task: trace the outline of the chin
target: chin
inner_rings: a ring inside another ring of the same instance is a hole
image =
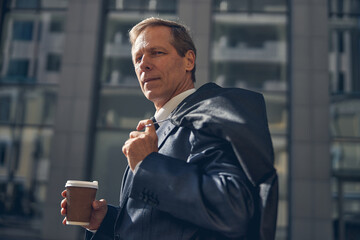
[[[155,99],[158,99],[157,94],[156,94],[152,91],[146,91],[145,94],[144,94],[147,99],[153,102],[157,100]]]

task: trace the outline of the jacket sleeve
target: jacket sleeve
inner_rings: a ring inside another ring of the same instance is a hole
[[[251,185],[234,154],[230,145],[227,141],[196,132],[191,138],[191,152],[187,159],[178,159],[158,153],[152,153],[144,159],[135,175],[132,188],[129,197],[150,203],[159,210],[166,212],[179,219],[184,220],[202,228],[218,232],[229,238],[245,236],[248,230],[249,224],[255,217],[255,205],[257,205],[256,189]]]
[[[118,213],[119,208],[111,205],[108,205],[108,211],[98,230],[94,233],[90,232],[91,231],[86,230],[85,235],[85,240],[113,240],[114,238],[114,226]]]

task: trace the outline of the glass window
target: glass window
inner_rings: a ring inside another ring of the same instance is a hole
[[[162,11],[175,12],[177,8],[177,0],[150,0],[149,3],[149,8],[152,9],[152,8],[157,10],[158,11]]]
[[[41,215],[42,211],[41,204],[43,204],[45,199],[45,186],[48,175],[49,160],[52,135],[53,132],[51,128],[24,127],[14,128],[0,126],[0,163],[3,163],[0,166],[0,208],[3,214],[32,217],[37,220]],[[11,221],[8,224],[16,226],[17,222]],[[36,221],[32,222],[36,225]]]
[[[104,84],[109,85],[122,85],[132,87],[137,87],[138,85],[138,81],[135,74],[134,73],[133,69],[134,69],[132,62],[130,58],[109,58],[104,60],[103,67],[104,71],[103,72],[102,80]]]
[[[255,11],[274,12],[285,12],[287,8],[286,3],[287,5],[287,1],[285,0],[259,0],[257,1],[249,1],[250,4],[252,4],[251,8]]]
[[[360,14],[360,2],[357,0],[329,0],[329,6],[330,14],[336,14],[336,15],[341,17],[345,14]]]
[[[288,83],[287,70],[288,66],[287,61],[287,1],[281,0],[241,1],[233,0],[214,0],[213,5],[210,70],[211,81],[225,87],[238,87],[257,91],[263,93],[266,104],[269,127],[272,137],[275,154],[275,165],[278,172],[280,186],[278,216],[276,239],[287,239],[288,225],[288,196],[287,192],[288,172],[287,132],[288,124],[287,82]]]
[[[15,109],[19,100],[19,90],[15,88],[6,88],[2,87],[1,89],[0,87],[0,99],[1,113],[4,113],[4,115],[1,115],[1,121],[0,123],[15,123],[16,112]]]
[[[248,1],[238,1],[218,0],[214,0],[214,4],[213,2],[215,12],[216,11],[226,11],[230,10],[237,11],[244,11],[248,10],[249,6],[248,5]]]
[[[47,71],[58,72],[60,71],[61,63],[61,56],[59,54],[53,53],[49,53],[47,56],[47,60],[46,69]]]
[[[119,200],[119,196],[123,174],[125,169],[127,165],[127,160],[122,152],[122,146],[129,137],[129,130],[118,131],[104,130],[99,130],[96,134],[95,146],[95,150],[92,179],[97,179],[101,187],[98,191],[98,196],[106,196],[106,199],[110,205],[111,204],[118,205]]]
[[[131,17],[127,15],[120,15],[117,13],[110,13],[108,16],[108,21],[106,25],[106,32],[105,47],[103,55],[103,63],[101,80],[103,84],[112,86],[117,85],[138,86],[137,80],[134,72],[131,57],[131,47],[128,38],[128,32],[131,27],[137,23],[138,19]]]
[[[68,5],[68,1],[70,0],[8,0],[9,4],[12,8],[26,9],[30,9],[47,8],[66,8]]]
[[[51,16],[49,31],[52,33],[60,33],[64,32],[65,24],[65,20],[63,16],[58,16],[55,15]]]
[[[14,3],[15,1],[15,7],[18,8],[38,8],[40,1],[41,0],[13,0]]]
[[[344,193],[346,200],[344,206],[344,212],[348,213],[352,213],[352,215],[357,216],[355,215],[360,214],[360,205],[359,201],[360,197],[360,183],[358,182],[348,182],[344,184]],[[359,225],[354,225],[357,226]]]
[[[48,172],[50,161],[50,147],[52,143],[54,117],[56,108],[57,94],[57,83],[60,77],[61,57],[63,53],[65,9],[45,10],[42,7],[51,2],[54,8],[66,7],[68,0],[43,1],[37,0],[7,0],[3,3],[9,8],[4,13],[0,28],[1,39],[0,46],[0,207],[1,223],[6,222],[6,228],[0,228],[1,237],[5,231],[7,236],[12,239],[40,239],[43,210],[41,206],[45,203],[46,185],[49,177]]]
[[[60,77],[61,56],[63,51],[64,33],[64,14],[58,11],[54,12],[45,12],[35,13],[31,11],[22,12],[15,11],[11,12],[5,16],[4,26],[2,29],[2,36],[0,60],[0,82],[11,83],[50,83],[52,84],[58,82]]]
[[[332,145],[331,147],[332,165],[334,170],[340,170],[345,169],[356,170],[360,171],[360,138],[359,140],[354,142],[346,141],[340,141],[334,140]]]
[[[268,122],[271,134],[284,134],[287,132],[288,120],[288,112],[285,93],[277,93],[265,92],[264,95],[266,106],[267,112]]]
[[[331,47],[329,51],[329,70],[332,77],[330,83],[330,89],[332,94],[339,94],[360,92],[360,70],[359,66],[360,58],[360,26],[358,22],[359,20],[360,12],[356,15],[349,15],[354,17],[339,18],[337,15],[331,15],[329,22],[329,38]]]
[[[44,8],[66,8],[68,5],[69,0],[41,0],[41,7]]]
[[[26,88],[16,87],[2,87],[0,90],[0,111],[5,112],[4,116],[0,116],[0,123],[17,124],[34,124],[49,125],[53,124],[56,106],[56,102],[57,96],[55,87],[30,87]]]
[[[7,145],[6,142],[4,142],[0,140],[0,168],[4,167],[5,165],[5,157]]]
[[[141,92],[140,87],[136,86],[138,87],[131,89],[102,89],[101,96],[99,106],[99,110],[97,124],[98,127],[111,128],[136,129],[137,124],[140,120],[149,118],[154,115],[155,110],[152,102],[148,101]],[[130,102],[133,107],[128,107]]]
[[[340,219],[346,219],[346,235],[359,229],[358,217],[360,213],[360,183],[359,179],[360,173],[360,70],[360,27],[359,23],[360,13],[360,1],[356,0],[329,0],[329,41],[331,47],[329,51],[330,91],[330,98],[331,100],[330,109],[331,153],[331,159],[333,174],[333,196],[337,203],[334,208],[334,216],[336,222]]]
[[[221,11],[240,12],[244,11],[249,12],[285,12],[287,8],[286,4],[286,0],[259,0],[255,1],[249,0],[241,0],[243,1],[235,0],[214,0],[214,10],[217,11]]]
[[[147,11],[167,12],[171,12],[175,13],[177,6],[177,0],[110,0],[109,3],[109,8],[113,9],[122,10]]]
[[[211,80],[223,86],[248,88],[268,91],[275,90],[286,90],[286,46],[286,15],[253,15],[229,13],[215,13],[213,19],[214,22],[212,31],[213,33],[212,41],[211,64]]]
[[[34,124],[49,125],[54,123],[54,118],[56,106],[56,102],[57,96],[55,88],[39,88],[37,89],[32,89],[25,92],[23,100],[24,102],[23,111],[24,109],[24,123],[29,124]]]
[[[2,94],[1,93],[0,100],[0,122],[9,122],[10,120],[11,104],[11,100],[12,102],[11,96],[2,96]]]
[[[14,21],[13,23],[13,27],[12,31],[13,40],[20,40],[31,41],[33,37],[32,38],[33,33],[33,29],[34,23],[30,21]]]
[[[360,95],[353,95],[351,96],[348,95],[344,96],[333,97],[333,99],[330,110],[331,118],[331,132],[333,137],[353,137],[360,138]]]
[[[9,65],[7,71],[7,76],[6,80],[8,81],[12,81],[17,82],[15,81],[23,82],[27,82],[30,80],[28,79],[27,79],[29,68],[29,60],[27,59],[12,59],[11,61],[10,59]]]
[[[279,187],[280,191],[279,194],[278,211],[277,226],[276,239],[287,239],[288,212],[288,191],[287,193],[288,185],[288,159],[287,144],[287,140],[285,136],[272,135],[272,139],[274,150],[275,162],[275,166],[277,170],[279,183]]]

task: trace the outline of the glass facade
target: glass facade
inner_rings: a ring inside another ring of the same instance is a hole
[[[331,98],[330,113],[331,124],[330,128],[332,140],[331,151],[333,174],[334,177],[333,194],[336,204],[334,208],[334,217],[336,224],[335,232],[341,239],[360,238],[359,224],[360,214],[360,103],[360,70],[359,66],[360,60],[360,2],[355,0],[329,0],[329,47],[330,94]]]
[[[8,12],[5,16],[4,26],[2,32],[0,67],[1,77],[0,82],[5,84],[9,83],[20,84],[37,84],[41,83],[48,84],[54,84],[58,83],[60,75],[61,57],[63,49],[64,36],[63,32],[65,19],[63,12],[59,11],[53,12],[49,10],[47,11],[35,12],[31,10],[19,10],[15,8]]]
[[[41,206],[45,203],[46,187],[50,162],[50,147],[52,143],[54,119],[57,99],[57,84],[60,80],[61,58],[63,50],[65,15],[67,1],[25,1],[4,1],[1,14],[0,71],[0,236],[29,236],[36,237],[40,235],[43,210]]]
[[[177,0],[109,0],[108,3],[108,7],[113,10],[134,11],[139,11],[143,13],[148,12],[154,12],[151,14],[156,14],[160,12],[165,12],[172,13],[176,12],[177,8]]]
[[[112,204],[118,204],[121,179],[127,163],[121,149],[130,131],[134,130],[139,120],[151,117],[155,110],[152,103],[144,97],[138,85],[131,60],[128,32],[133,25],[146,17],[155,16],[173,20],[185,19],[195,34],[195,43],[206,38],[210,47],[199,47],[198,56],[207,56],[205,67],[199,64],[198,72],[210,77],[204,81],[210,81],[226,87],[240,87],[261,92],[266,99],[267,114],[274,147],[276,168],[279,174],[280,198],[276,239],[291,239],[291,225],[301,225],[288,209],[294,201],[288,191],[294,184],[290,181],[289,168],[291,162],[289,150],[294,143],[289,141],[292,118],[288,91],[292,85],[288,47],[300,39],[290,39],[289,17],[292,13],[291,9],[310,1],[264,0],[208,0],[204,1],[172,0],[101,0],[105,5],[100,14],[105,19],[101,23],[99,58],[100,64],[88,67],[72,58],[77,54],[65,53],[72,63],[63,60],[65,40],[65,30],[73,34],[66,43],[66,49],[74,50],[77,43],[76,37],[88,38],[90,34],[83,21],[82,11],[91,14],[92,1],[46,0],[0,0],[0,239],[7,235],[20,239],[40,239],[45,204],[55,209],[46,199],[46,193],[53,192],[46,188],[49,178],[49,172],[52,144],[55,138],[54,130],[58,96],[59,85],[68,79],[60,79],[74,73],[73,68],[82,67],[83,76],[95,73],[97,82],[92,86],[96,99],[84,99],[85,104],[94,105],[95,112],[89,128],[85,130],[91,144],[79,147],[86,157],[75,164],[90,170],[86,176],[99,181],[101,187],[97,194]],[[360,0],[327,0],[329,11],[328,18],[316,26],[329,27],[329,45],[330,143],[324,143],[331,153],[333,210],[334,230],[335,236],[357,236],[355,224],[360,218],[360,56]],[[202,16],[209,16],[211,29],[202,28]],[[205,6],[203,15],[192,9],[193,6]],[[83,26],[81,30],[65,24],[69,18],[75,25]],[[83,77],[74,85],[88,84],[89,78]],[[314,34],[304,26],[299,30]],[[65,89],[70,89],[74,86],[68,81]],[[66,64],[73,64],[66,72]],[[60,172],[54,178],[64,177]],[[63,108],[73,108],[70,103]]]
[[[266,101],[268,119],[275,152],[275,164],[279,174],[280,191],[279,214],[278,220],[277,239],[286,239],[288,222],[288,196],[287,189],[288,159],[287,138],[288,120],[287,87],[289,80],[287,76],[287,1],[244,1],[218,0],[213,2],[212,32],[211,41],[211,81],[225,87],[239,87],[257,91],[263,93]]]

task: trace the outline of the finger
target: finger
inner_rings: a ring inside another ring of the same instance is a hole
[[[153,127],[155,131],[155,129],[153,125],[153,121],[149,119],[145,120],[143,120],[138,123],[137,130],[140,131],[144,129],[146,127],[145,131],[146,129],[147,131],[147,128]],[[145,126],[148,125],[150,126]]]
[[[122,151],[125,156],[126,157],[127,157],[127,153],[128,149],[127,151],[127,146],[124,144],[122,148]]]
[[[62,197],[66,198],[66,196],[67,190],[64,190],[61,194]]]
[[[156,130],[154,125],[152,121],[150,119],[151,122],[147,124],[145,125],[147,125],[145,129],[145,133],[156,133]]]
[[[124,144],[122,148],[123,155],[124,154],[127,158],[129,146],[132,141],[131,139],[128,139]]]
[[[133,131],[131,132],[130,132],[129,136],[130,138],[134,138],[138,137],[143,134],[143,132]]]
[[[60,210],[61,215],[65,216],[67,213],[67,212],[66,208],[61,208],[61,212]]]
[[[154,122],[153,121],[149,119],[150,120],[145,120],[141,122],[140,123],[143,128],[145,127],[145,133],[155,133],[156,131],[154,124]]]
[[[67,225],[66,222],[66,217],[65,217],[62,222],[64,224],[62,225]]]
[[[67,204],[67,199],[66,198],[62,200],[61,203],[61,208],[66,208]]]

